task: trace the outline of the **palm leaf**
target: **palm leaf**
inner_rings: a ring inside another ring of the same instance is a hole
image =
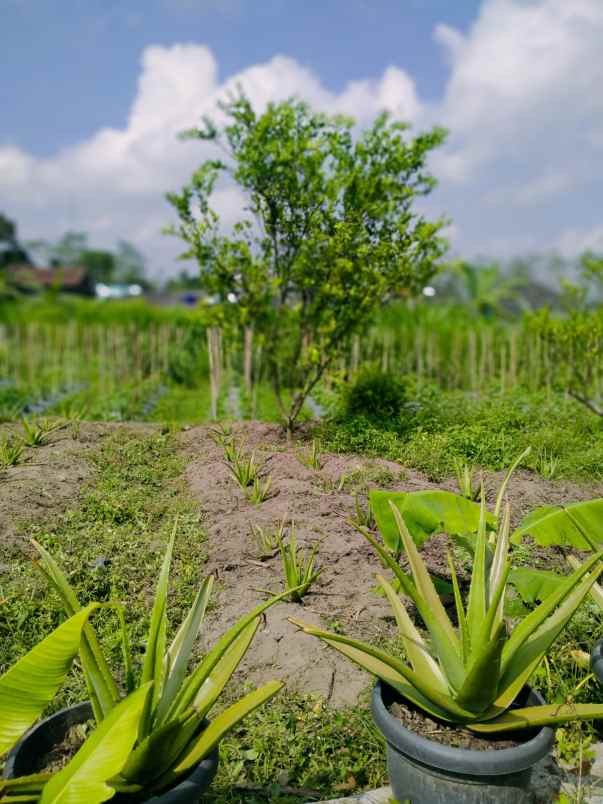
[[[92,611],[97,608],[99,604],[90,604],[73,615],[12,666],[0,679],[0,754],[10,749],[40,716],[63,683],[79,648],[83,629]]]
[[[564,507],[560,506],[544,506],[530,513],[520,524],[511,536],[511,543],[519,544],[524,536],[529,535],[539,544],[545,546],[557,545],[571,547],[581,550],[594,548],[603,541],[603,497],[585,502],[577,502]]]
[[[432,535],[439,533],[446,533],[451,536],[476,533],[479,524],[480,506],[457,494],[440,490],[433,490],[408,493],[372,490],[368,496],[380,532],[384,542],[390,550],[397,551],[401,548],[400,536],[391,510],[390,503],[398,509],[415,543],[419,546]],[[487,526],[493,530],[496,525],[495,517],[487,513]]]
[[[116,790],[106,783],[120,772],[137,738],[140,718],[151,687],[150,683],[141,687],[116,706],[88,738],[70,762],[46,784],[39,804],[96,804],[112,798]]]
[[[80,648],[80,656],[89,696],[97,723],[102,720],[119,700],[119,692],[107,663],[92,626],[86,624],[84,628]],[[61,569],[48,552],[39,543],[32,539],[32,544],[40,556],[40,560],[36,564],[60,597],[67,615],[71,616],[82,608],[73,589]]]

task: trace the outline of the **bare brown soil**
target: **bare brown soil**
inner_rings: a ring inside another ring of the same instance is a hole
[[[365,459],[357,456],[323,455],[321,470],[310,469],[299,460],[300,444],[288,443],[277,425],[253,422],[235,426],[235,438],[264,463],[263,474],[272,478],[273,496],[260,505],[252,505],[224,465],[222,448],[213,442],[208,427],[196,427],[181,435],[181,444],[189,462],[185,477],[204,514],[203,525],[208,537],[208,573],[213,573],[218,580],[217,606],[209,618],[206,639],[210,645],[221,633],[262,599],[262,590],[283,591],[280,556],[259,561],[250,524],[269,529],[284,519],[295,521],[298,544],[309,547],[320,541],[318,563],[324,570],[302,604],[284,603],[270,609],[241,669],[241,677],[258,684],[271,678],[287,679],[288,686],[322,695],[335,705],[354,703],[370,682],[368,675],[315,638],[300,633],[288,620],[289,616],[331,630],[335,629],[357,638],[386,641],[396,635],[389,605],[371,591],[381,566],[370,545],[346,522],[355,510],[354,490],[364,485],[387,487],[402,491],[436,488],[456,489],[454,480],[438,485],[413,470],[405,470],[395,462]],[[535,506],[586,499],[603,494],[603,486],[588,489],[569,483],[548,482],[526,472],[517,472],[508,490],[515,524]],[[446,561],[447,537],[440,535],[423,544],[422,553],[431,571],[445,578],[448,573]],[[492,501],[504,473],[489,474],[485,480]],[[552,558],[561,566],[563,557],[547,550],[548,567]]]

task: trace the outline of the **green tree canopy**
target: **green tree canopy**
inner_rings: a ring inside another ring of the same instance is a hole
[[[446,245],[439,233],[444,221],[430,221],[416,212],[415,200],[429,193],[436,183],[425,167],[428,153],[442,143],[446,133],[440,127],[412,138],[407,135],[407,126],[382,114],[357,139],[353,135],[353,119],[314,113],[304,102],[293,100],[270,105],[262,115],[256,114],[247,98],[242,93],[221,105],[229,122],[220,130],[206,117],[201,127],[183,133],[183,137],[216,143],[227,158],[204,161],[181,192],[166,196],[179,214],[179,225],[170,229],[190,245],[183,257],[197,259],[206,289],[224,299],[233,294],[241,306],[261,327],[270,377],[289,430],[293,427],[305,399],[344,346],[350,334],[364,326],[380,305],[394,294],[418,292],[433,274]],[[222,231],[209,202],[217,181],[223,176],[232,179],[246,195],[245,215],[230,235]],[[284,387],[293,391],[292,403],[286,408]]]

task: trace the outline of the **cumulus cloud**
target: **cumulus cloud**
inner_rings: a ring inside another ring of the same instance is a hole
[[[475,21],[464,34],[442,23],[433,34],[448,59],[449,75],[442,99],[426,104],[417,94],[413,76],[391,64],[380,76],[349,82],[338,94],[327,89],[316,74],[283,53],[221,80],[214,54],[204,45],[149,46],[143,51],[137,90],[124,129],[107,128],[49,158],[36,158],[13,143],[0,147],[0,207],[18,220],[24,236],[54,238],[67,228],[90,231],[95,244],[111,247],[120,237],[132,240],[147,256],[154,275],[166,275],[178,270],[179,242],[161,236],[160,229],[174,217],[162,194],[181,185],[213,147],[201,142],[178,142],[175,135],[208,114],[220,120],[217,102],[241,84],[256,108],[294,95],[306,99],[315,109],[350,114],[365,124],[384,108],[420,129],[437,122],[451,129],[448,144],[432,155],[431,166],[441,185],[426,205],[429,212],[448,215],[454,222],[454,248],[460,252],[509,256],[519,251],[557,248],[564,253],[600,244],[600,187],[603,176],[603,84],[603,2],[593,0],[485,0]],[[239,216],[244,200],[235,188],[222,188],[215,202],[228,226]]]

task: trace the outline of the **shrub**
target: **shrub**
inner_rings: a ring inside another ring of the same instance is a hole
[[[369,368],[361,371],[353,383],[344,393],[344,406],[346,414],[352,416],[364,416],[370,420],[378,422],[389,422],[397,418],[406,400],[406,390],[403,382],[399,377],[376,368]]]

